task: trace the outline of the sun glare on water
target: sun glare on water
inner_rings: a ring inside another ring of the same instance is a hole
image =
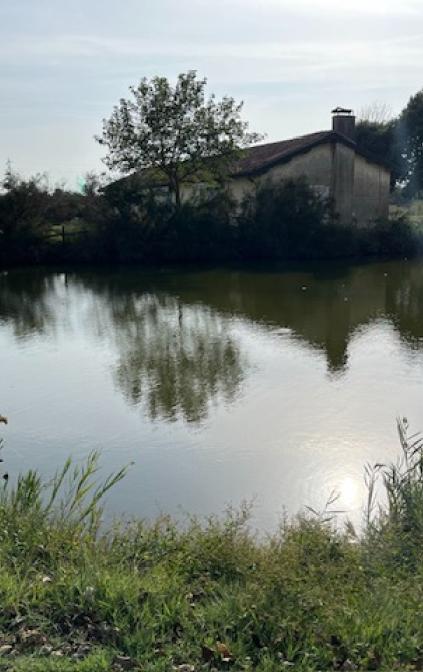
[[[354,509],[362,503],[360,490],[358,486],[357,480],[351,477],[345,477],[341,482],[339,488],[340,500],[343,506]]]

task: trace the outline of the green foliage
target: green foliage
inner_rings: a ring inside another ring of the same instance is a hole
[[[98,222],[91,238],[96,254],[109,261],[155,263],[159,262],[200,261],[220,260],[230,258],[234,248],[234,228],[231,222],[232,205],[225,192],[217,189],[214,196],[208,200],[197,203],[184,203],[178,210],[174,209],[171,202],[165,197],[159,198],[153,190],[138,189],[123,181],[108,188],[104,197],[103,213],[108,209],[106,217]]]
[[[219,189],[208,199],[183,204],[176,212],[166,198],[159,199],[154,191],[139,188],[136,183],[123,180],[107,189],[104,198],[109,208],[107,217],[100,222],[92,236],[92,246],[96,254],[109,261],[154,263],[159,262],[183,262],[272,259],[278,260],[332,258],[355,256],[410,256],[418,250],[417,238],[405,217],[386,222],[379,222],[366,229],[354,229],[338,226],[330,200],[321,197],[303,180],[287,180],[279,185],[266,185],[259,189],[255,198],[244,201],[241,211],[231,202],[225,190]]]
[[[272,259],[329,259],[349,257],[372,257],[392,258],[416,254],[421,250],[422,240],[404,215],[386,221],[381,220],[362,228],[342,226],[338,224],[330,201],[317,195],[305,180],[289,180],[279,185],[268,185],[259,190],[256,199],[245,203],[243,212],[239,220],[239,230],[238,245],[242,255],[247,258]]]
[[[385,566],[404,567],[414,570],[420,566],[423,540],[423,439],[420,434],[410,434],[407,419],[398,420],[398,429],[402,451],[401,456],[395,464],[387,465],[378,465],[368,472],[369,495],[367,536],[371,551]],[[378,477],[381,477],[386,498],[386,507],[378,511],[378,515],[372,516],[375,511],[375,487]]]
[[[43,237],[48,226],[47,214],[48,204],[48,193],[46,185],[42,177],[35,177],[26,181],[22,180],[12,173],[9,168],[3,183],[4,192],[0,194],[0,263],[16,259],[23,261],[37,260],[42,256],[43,242]]]
[[[400,215],[387,220],[381,220],[374,223],[372,227],[360,231],[355,240],[357,252],[357,256],[370,256],[386,258],[405,257],[410,257],[421,253],[423,241],[421,236],[415,227],[413,227],[406,215]]]
[[[414,197],[423,191],[423,89],[411,97],[407,105],[400,116],[398,127],[398,134],[403,162],[403,166],[402,179],[404,180],[406,192],[409,197]]]
[[[18,477],[15,486],[5,487],[0,493],[0,507],[9,511],[12,525],[19,521],[24,514],[29,511],[42,521],[46,522],[53,511],[56,522],[59,516],[68,523],[76,523],[83,530],[95,531],[101,512],[99,504],[108,490],[121,480],[127,472],[125,468],[109,476],[101,485],[96,485],[94,478],[98,470],[98,453],[93,452],[88,457],[85,465],[72,466],[72,460],[68,459],[63,467],[48,484],[43,484],[38,474],[32,471]],[[7,524],[4,520],[3,533],[7,530]]]
[[[234,227],[232,217],[233,205],[225,192],[218,190],[211,199],[197,205],[185,204],[169,219],[166,235],[162,240],[163,248],[158,244],[158,256],[169,261],[224,261],[233,258],[236,247],[236,231]]]
[[[391,189],[394,189],[402,174],[402,166],[401,147],[398,142],[398,119],[393,119],[386,121],[372,121],[365,119],[358,121],[356,127],[356,140],[358,149],[384,163],[391,169]]]
[[[260,188],[255,196],[244,203],[243,210],[239,219],[239,237],[241,245],[247,257],[270,259],[289,259],[310,258],[329,255],[329,246],[335,225],[330,201],[317,195],[304,179],[288,180],[278,185],[269,183]],[[338,231],[342,238],[342,229]]]
[[[122,180],[107,189],[103,198],[105,205],[108,209],[106,218],[100,219],[97,230],[94,236],[94,242],[98,248],[110,261],[155,263],[158,248],[163,247],[169,226],[168,223],[174,213],[171,205],[166,198],[159,199],[152,189],[140,189],[129,181]]]
[[[137,87],[130,87],[132,99],[122,99],[108,120],[103,120],[103,131],[97,142],[109,148],[105,161],[109,168],[116,168],[124,173],[150,169],[149,177],[164,181],[174,194],[177,206],[181,206],[180,189],[181,182],[194,177],[201,171],[220,176],[239,148],[254,141],[258,136],[247,132],[248,124],[241,119],[242,103],[236,104],[233,98],[225,97],[217,103],[213,94],[207,101],[205,95],[206,79],[197,79],[195,70],[179,74],[174,87],[165,77],[155,77],[150,81],[144,78]]]
[[[411,96],[406,106],[398,117],[392,118],[388,115],[385,106],[377,106],[360,120],[356,128],[356,139],[358,147],[362,150],[378,158],[391,167],[391,189],[397,187],[402,195],[408,199],[418,197],[419,193],[423,191],[423,90],[419,90],[415,95]]]
[[[66,223],[80,222],[84,204],[87,213],[88,198],[83,200],[82,196],[59,187],[51,190],[45,177],[38,175],[27,180],[23,179],[8,167],[0,192],[0,264],[29,263],[43,263],[55,257],[56,245],[62,243],[61,233],[57,234],[57,228]]]

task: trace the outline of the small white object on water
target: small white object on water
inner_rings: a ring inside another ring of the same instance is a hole
[[[344,297],[344,302],[348,302],[349,298],[348,300],[348,297]]]
[[[308,289],[307,286],[302,286],[302,291],[306,291]]]

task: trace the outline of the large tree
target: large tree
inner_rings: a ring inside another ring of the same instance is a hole
[[[96,138],[98,142],[108,148],[108,153],[104,160],[108,167],[126,173],[151,169],[151,178],[158,177],[164,180],[175,198],[176,206],[181,206],[181,183],[195,177],[202,171],[208,174],[221,175],[239,149],[257,140],[259,136],[248,132],[248,125],[241,117],[243,103],[236,103],[232,97],[224,97],[218,102],[213,94],[207,99],[205,92],[207,79],[198,79],[195,71],[179,74],[174,86],[164,77],[156,77],[151,80],[143,78],[137,87],[130,87],[131,99],[122,99],[109,118],[104,120],[102,136]]]
[[[391,189],[394,189],[402,174],[401,149],[398,144],[398,138],[397,133],[398,123],[397,119],[376,120],[372,118],[360,118],[356,127],[356,141],[359,149],[384,162],[391,170]]]
[[[356,129],[356,140],[358,148],[385,163],[391,170],[391,189],[393,190],[400,179],[402,170],[401,149],[398,143],[398,136],[397,132],[398,122],[398,118],[394,116],[390,107],[386,104],[376,101],[371,104],[363,108],[360,112]]]
[[[423,89],[411,97],[407,105],[401,114],[398,127],[398,134],[401,145],[402,152],[403,166],[402,178],[405,183],[407,192],[411,196],[415,196],[423,191]]]

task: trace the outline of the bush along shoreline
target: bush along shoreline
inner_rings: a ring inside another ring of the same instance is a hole
[[[168,200],[159,201],[155,192],[137,189],[130,180],[117,182],[103,189],[95,178],[87,179],[83,193],[72,193],[60,188],[50,190],[45,179],[38,177],[26,181],[10,174],[0,194],[0,265],[61,263],[124,264],[203,263],[334,259],[411,257],[423,251],[423,236],[418,227],[401,214],[390,220],[377,222],[366,228],[343,227],[338,224],[330,202],[318,196],[304,180],[289,180],[276,187],[268,185],[261,188],[254,200],[246,200],[241,206],[235,206],[224,191],[217,188],[213,198],[175,208]]]
[[[101,525],[101,500],[126,475],[123,469],[96,487],[97,455],[92,455],[84,466],[75,467],[69,460],[52,481],[45,485],[36,473],[29,472],[0,488],[0,669],[20,672],[133,670],[158,672],[235,671],[420,670],[423,664],[423,441],[409,435],[406,420],[399,423],[402,456],[396,465],[367,468],[368,499],[363,530],[359,534],[348,524],[340,531],[329,516],[302,515],[284,524],[272,535],[259,539],[248,529],[248,510],[230,511],[224,516],[179,526],[167,517],[148,523],[138,521],[117,523],[105,530]],[[387,502],[381,507],[376,506],[375,491],[378,478]]]

